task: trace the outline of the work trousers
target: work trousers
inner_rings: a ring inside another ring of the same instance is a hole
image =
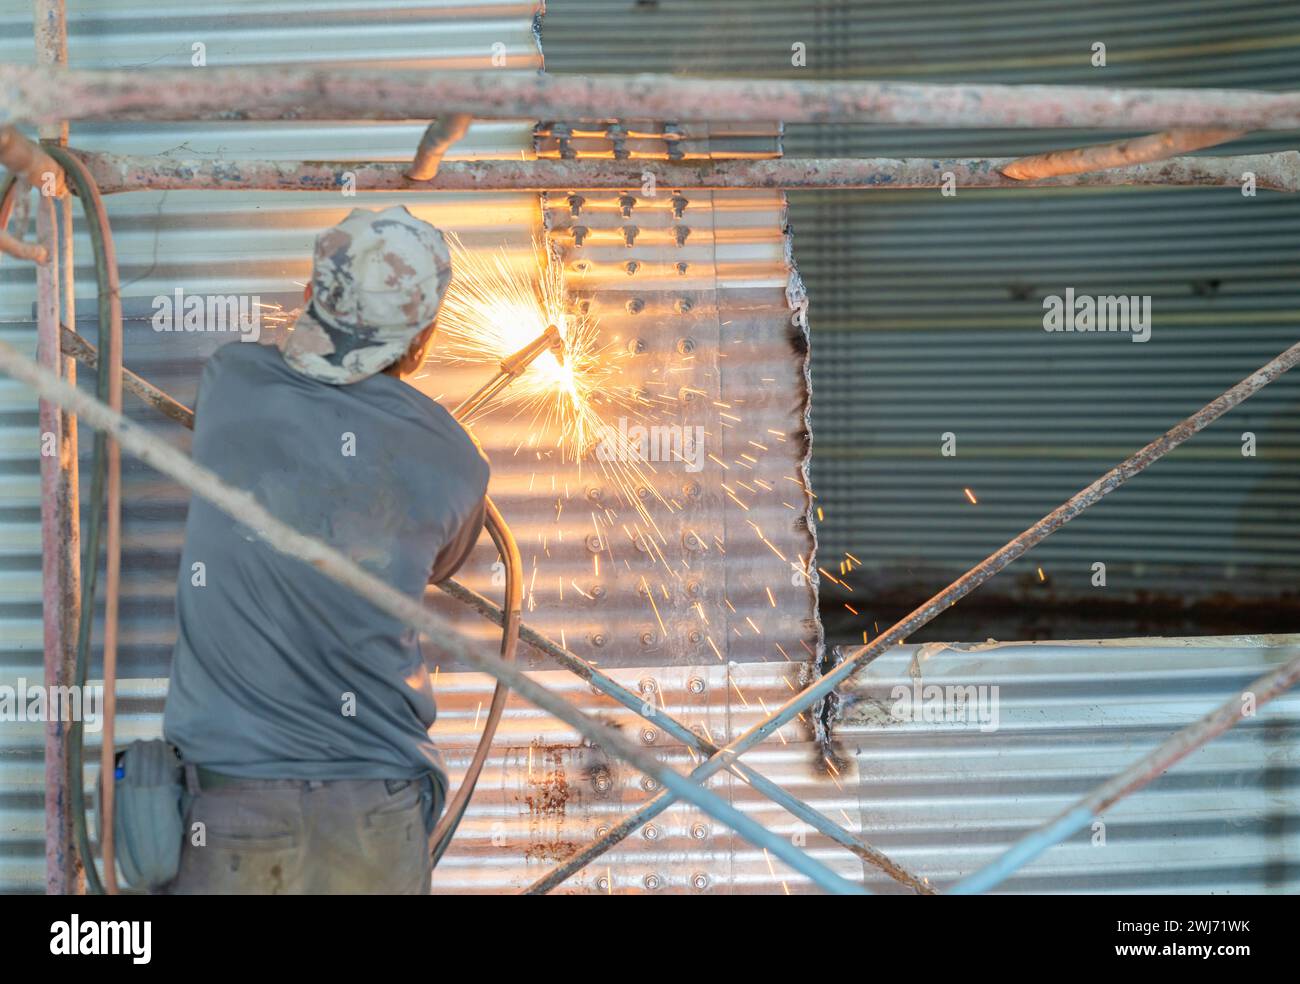
[[[442,806],[441,786],[432,776],[411,780],[265,780],[225,777],[187,764],[184,798],[185,834],[177,877],[160,891],[165,894],[430,894],[432,867],[429,838]]]

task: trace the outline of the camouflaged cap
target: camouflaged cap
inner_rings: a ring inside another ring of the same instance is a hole
[[[434,320],[451,277],[450,255],[440,230],[412,215],[403,205],[376,211],[354,209],[340,224],[319,234],[315,242],[311,297],[282,346],[284,360],[298,372],[333,385],[356,382],[388,367],[405,353],[413,339]]]

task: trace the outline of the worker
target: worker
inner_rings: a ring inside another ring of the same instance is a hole
[[[445,801],[447,778],[429,734],[436,712],[431,680],[416,634],[400,620],[306,564],[276,552],[251,528],[197,497],[189,507],[177,595],[178,630],[163,730],[184,761],[184,839],[177,876],[160,890],[167,893],[349,893],[428,894],[431,889],[430,834]],[[318,235],[305,307],[281,345],[227,343],[210,358],[201,374],[192,457],[226,483],[251,492],[269,511],[303,533],[320,539],[417,601],[429,583],[450,577],[465,561],[483,528],[489,467],[477,445],[447,410],[405,381],[424,361],[452,268],[442,233],[400,206],[379,211],[353,210],[339,225]]]

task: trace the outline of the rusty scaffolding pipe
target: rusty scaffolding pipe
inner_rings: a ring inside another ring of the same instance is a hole
[[[692,772],[689,777],[701,782],[758,744],[818,700],[824,698],[892,646],[897,645],[1102,498],[1300,362],[1300,341],[1109,471],[970,570],[818,680],[788,700],[779,710],[757,723]],[[675,798],[666,790],[612,827],[609,832],[535,882],[526,890],[530,895],[550,890],[668,807]]]
[[[1025,183],[1002,173],[1018,159],[913,159],[865,158],[732,160],[673,163],[645,160],[563,159],[452,161],[442,163],[435,178],[426,182],[409,179],[404,163],[239,160],[127,156],[76,150],[104,194],[148,190],[333,191],[348,187],[361,191],[539,191],[640,188],[648,170],[659,186],[681,189],[931,189],[950,179],[958,188],[1024,188]],[[1037,182],[1044,186],[1185,185],[1240,186],[1247,171],[1254,174],[1257,188],[1291,192],[1300,191],[1300,152],[1224,157],[1183,157],[1086,174],[1066,175]]]
[[[1000,170],[1007,176],[1020,181],[1034,180],[1062,175],[1075,174],[1152,162],[1227,142],[1244,136],[1248,131],[1225,129],[1177,129],[1114,142],[1056,151],[1019,158]]]
[[[0,164],[12,173],[24,177],[31,186],[46,192],[47,187],[55,195],[62,195],[66,189],[63,170],[40,146],[27,139],[17,128],[11,125],[0,126]]]
[[[69,69],[8,64],[0,67],[0,90],[7,94],[0,122],[47,123],[55,120],[330,119],[426,119],[438,113],[460,112],[479,118],[592,119],[623,117],[670,120],[824,122],[841,121],[927,127],[1082,127],[1159,130],[1180,127],[1225,127],[1278,130],[1300,128],[1300,93],[1178,88],[1114,89],[1085,86],[908,83],[880,81],[815,81],[764,79],[695,79],[659,74],[581,76],[487,70],[446,72],[405,69],[372,70],[326,66],[183,69]]]

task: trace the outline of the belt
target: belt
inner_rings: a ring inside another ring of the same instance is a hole
[[[260,782],[282,782],[295,780],[277,780],[269,779],[263,780],[232,776],[217,772],[202,766],[190,765],[194,779],[199,791],[208,791],[233,785],[246,784],[256,784]],[[387,792],[392,795],[419,780],[405,779],[385,779],[384,782]],[[309,780],[299,780],[305,784]]]

